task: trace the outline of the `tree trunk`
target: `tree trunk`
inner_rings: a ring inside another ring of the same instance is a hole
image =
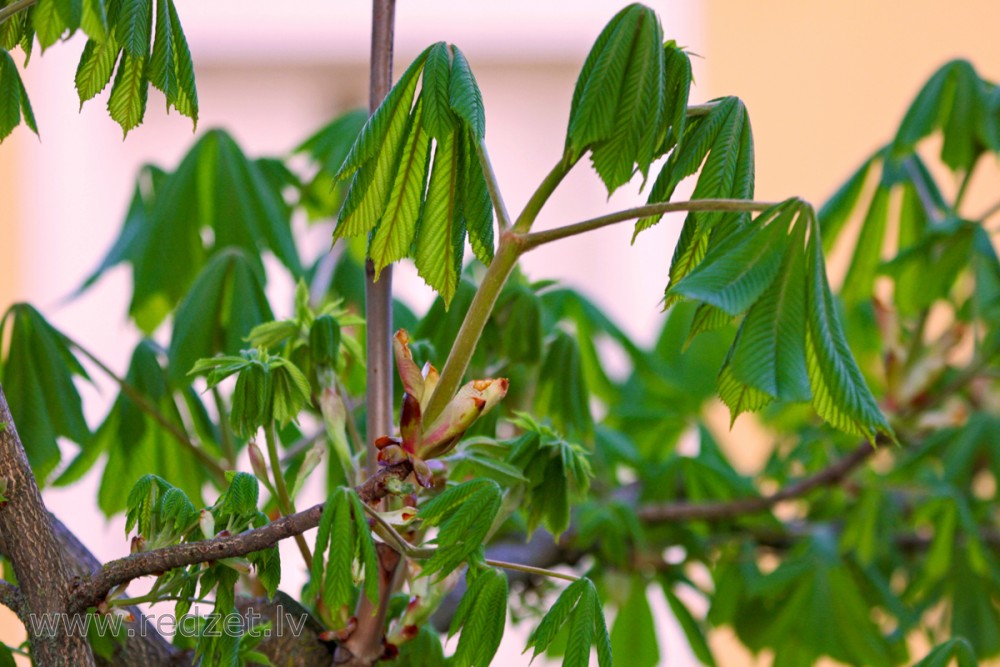
[[[70,619],[65,615],[69,592],[69,573],[22,445],[17,434],[3,391],[0,386],[0,478],[6,482],[8,503],[0,511],[0,548],[11,562],[30,615],[27,630],[35,667],[86,667],[94,665],[94,659],[86,638],[79,632],[67,632],[67,623]],[[35,627],[41,622],[52,624],[49,628]]]

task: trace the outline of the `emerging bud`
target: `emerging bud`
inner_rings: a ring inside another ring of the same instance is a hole
[[[268,483],[268,472],[266,462],[262,452],[254,440],[248,444],[248,451],[252,469],[257,478],[267,484]]]
[[[463,386],[432,425],[425,430],[418,452],[422,458],[428,459],[443,455],[449,451],[475,420],[495,406],[507,393],[509,382],[506,378],[471,381]]]
[[[199,517],[199,524],[202,532],[206,539],[212,539],[216,537],[215,528],[215,521],[213,513],[206,509],[201,509]]]
[[[419,368],[413,359],[409,346],[410,337],[405,330],[401,329],[396,332],[393,341],[393,348],[397,369],[405,392],[420,401],[424,400],[425,386],[424,379]]]

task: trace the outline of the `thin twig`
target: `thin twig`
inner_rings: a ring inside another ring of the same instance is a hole
[[[289,495],[277,449],[277,435],[274,420],[271,420],[265,428],[265,435],[269,459],[274,479],[276,493],[275,498],[282,514],[288,516],[295,513],[294,501]],[[296,534],[294,538],[308,570],[311,571],[313,562],[312,554],[302,534]]]
[[[485,559],[486,564],[496,567],[528,573],[551,578],[556,578],[571,581],[577,581],[579,577],[568,573],[564,573],[543,568],[521,564],[489,559]]]
[[[138,578],[198,563],[213,562],[224,558],[239,557],[274,546],[282,540],[302,534],[318,525],[324,505],[318,504],[303,511],[280,518],[264,526],[233,535],[175,545],[135,554],[109,562],[88,577],[79,577],[71,587],[70,613],[77,613],[99,604],[113,588]],[[398,464],[381,468],[376,475],[354,489],[365,503],[377,502],[390,493],[390,480],[404,480],[413,471],[409,460]]]
[[[591,231],[620,222],[672,212],[685,211],[742,212],[761,212],[778,204],[774,202],[764,202],[730,199],[702,199],[688,201],[659,203],[646,205],[617,212],[548,230],[527,234],[521,238],[522,248],[526,251],[547,243]]]
[[[2,24],[18,12],[26,9],[37,3],[40,0],[18,0],[7,6],[0,9],[0,24]]]
[[[852,452],[828,467],[810,476],[789,484],[771,495],[720,502],[708,502],[700,503],[678,502],[645,505],[637,508],[637,514],[641,520],[651,523],[699,520],[715,521],[768,511],[778,503],[803,496],[815,489],[839,484],[851,472],[865,461],[876,451],[876,447],[867,442],[861,444]]]
[[[64,336],[66,342],[92,362],[95,366],[116,383],[124,394],[135,403],[137,407],[151,417],[167,431],[179,444],[193,454],[209,471],[218,483],[224,488],[228,483],[224,469],[190,437],[165,415],[138,390],[123,378],[118,375],[92,353],[75,341]]]

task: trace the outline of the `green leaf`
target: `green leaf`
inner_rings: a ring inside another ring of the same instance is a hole
[[[96,433],[91,448],[96,452],[106,452],[108,457],[98,492],[98,504],[105,515],[110,516],[125,509],[124,483],[150,472],[174,484],[190,498],[200,500],[202,487],[208,480],[207,474],[191,451],[180,446],[159,422],[145,412],[125,393],[121,392]],[[147,339],[140,342],[133,352],[125,378],[126,382],[150,402],[178,429],[184,431],[184,423],[171,394],[166,374],[160,364],[160,350],[156,344]],[[84,461],[73,463],[73,476],[68,469],[55,483],[62,485],[71,483],[74,477],[85,471]]]
[[[850,306],[871,297],[875,276],[881,262],[881,256],[889,215],[889,189],[881,185],[876,191],[862,225],[840,295],[846,305]]]
[[[564,624],[572,615],[585,589],[593,586],[589,579],[582,578],[573,582],[561,592],[556,601],[544,616],[539,624],[530,634],[525,651],[534,647],[532,659],[538,656],[549,647]]]
[[[566,153],[572,160],[591,148],[593,164],[610,193],[629,180],[636,168],[645,175],[664,138],[665,58],[661,25],[654,11],[640,4],[632,4],[620,11],[602,31],[587,57],[575,87],[567,134]]]
[[[16,663],[11,649],[6,644],[0,643],[0,667],[16,667]]]
[[[32,15],[34,28],[38,36],[39,42],[44,50],[56,42],[67,32],[71,34],[79,27],[82,16],[82,5],[81,0],[39,0],[33,11]]]
[[[878,407],[864,380],[847,343],[827,280],[818,227],[815,218],[811,217],[810,236],[806,247],[808,288],[807,299],[807,361],[814,406],[820,415],[838,429],[873,440],[880,434],[892,437],[892,431]]]
[[[103,42],[108,40],[110,31],[105,4],[105,0],[83,0],[82,5],[81,27],[90,39],[99,42]]]
[[[240,249],[230,249],[216,255],[207,265],[177,309],[169,351],[171,378],[181,385],[198,359],[211,357],[218,353],[235,354],[244,346],[243,340],[254,326],[273,318],[263,287],[263,278],[258,268]]]
[[[124,260],[133,264],[134,286],[130,314],[144,332],[152,332],[185,294],[209,258],[230,245],[244,250],[263,275],[260,253],[269,249],[296,277],[302,270],[291,232],[287,209],[283,207],[281,195],[264,176],[256,163],[249,161],[232,138],[222,130],[210,130],[198,141],[174,172],[165,178],[160,178],[157,170],[145,170],[140,174],[137,194],[115,246],[102,263],[98,273]]]
[[[121,52],[121,48],[114,39],[112,35],[102,42],[98,42],[93,39],[88,40],[82,53],[75,77],[75,83],[81,104],[94,97],[104,89],[110,81],[116,63]]]
[[[453,636],[461,628],[461,634],[453,662],[456,667],[470,667],[491,664],[502,639],[507,617],[508,584],[506,575],[497,570],[489,568],[469,573],[470,584],[455,613],[449,631],[449,636]]]
[[[918,141],[940,128],[944,136],[940,154],[942,161],[954,171],[968,172],[985,149],[1000,150],[996,121],[989,106],[985,83],[968,61],[954,60],[941,67],[925,84],[906,113],[891,147],[892,158],[897,161],[913,153]]]
[[[593,583],[587,578],[581,578],[571,584],[562,593],[529,637],[526,649],[534,648],[533,658],[549,648],[562,627],[569,622],[569,632],[565,655],[562,663],[564,667],[587,667],[590,663],[591,646],[597,644],[600,667],[612,667],[611,644],[607,632],[600,600]]]
[[[450,108],[449,95],[449,83],[451,75],[451,65],[449,48],[445,42],[438,42],[429,48],[422,78],[420,101],[424,107],[423,126],[427,133],[436,140],[440,141],[455,129],[456,120]]]
[[[478,159],[476,141],[470,129],[462,134],[461,162],[462,168],[460,191],[462,195],[461,213],[464,217],[470,243],[476,258],[484,264],[489,265],[494,257],[493,206],[483,170]]]
[[[196,128],[199,114],[198,100],[193,63],[189,48],[179,20],[173,0],[168,0],[168,5],[171,33],[171,42],[173,54],[173,66],[175,73],[177,86],[173,96],[167,95],[167,102],[175,107],[180,114],[192,119]]]
[[[747,111],[742,101],[734,96],[715,101],[708,115],[689,124],[677,147],[671,154],[661,171],[650,193],[649,203],[668,201],[680,181],[702,168],[691,199],[720,198],[753,199],[755,174],[753,138]],[[715,211],[689,215],[690,224],[697,226],[697,234],[692,234],[690,243],[695,243],[726,216]],[[663,215],[641,218],[636,224],[633,239],[642,231],[658,223]],[[737,220],[746,221],[748,214],[736,214]],[[679,246],[675,253],[676,259],[686,246]]]
[[[696,620],[687,607],[674,592],[669,582],[664,579],[662,587],[670,609],[685,635],[692,651],[701,663],[710,667],[715,667],[716,663],[706,638],[705,631],[700,623]]]
[[[146,59],[149,53],[151,36],[152,17],[153,9],[152,4],[153,0],[119,0],[119,5],[117,9],[117,23],[115,27],[116,36],[121,43],[127,55],[132,56],[132,60]]]
[[[362,129],[337,175],[338,181],[354,176],[338,220],[334,238],[352,237],[368,232],[377,224],[385,209],[404,142],[418,77],[429,51],[425,50],[409,67]]]
[[[22,118],[27,126],[38,136],[38,131],[27,93],[14,62],[6,50],[0,50],[0,143],[20,124]]]
[[[353,565],[356,559],[363,569],[365,595],[374,603],[378,595],[378,559],[361,500],[353,490],[345,487],[337,487],[330,495],[325,503],[318,530],[310,581],[305,594],[308,599],[321,593],[323,602],[342,622],[347,623],[347,616],[339,613],[354,600]]]
[[[583,375],[580,351],[576,339],[560,329],[549,344],[545,358],[539,370],[535,403],[535,410],[538,414],[551,418],[557,430],[570,435],[587,435],[593,432],[593,418],[590,411],[588,386]]]
[[[979,663],[974,650],[967,640],[961,637],[948,640],[937,646],[921,660],[913,665],[916,667],[949,667],[954,659],[959,667],[976,667]]]
[[[645,580],[634,576],[628,597],[625,602],[619,609],[612,628],[610,637],[613,653],[619,663],[643,667],[655,667],[659,664],[660,656],[655,625],[647,597]]]
[[[447,575],[480,550],[500,509],[502,494],[499,485],[491,480],[477,479],[450,488],[420,508],[418,517],[427,524],[441,528],[435,540],[438,546],[433,556],[424,563],[423,575],[438,574],[439,579]]]
[[[134,56],[126,50],[123,53],[108,100],[108,109],[110,116],[122,127],[124,136],[142,122],[145,112],[148,94],[148,81],[146,77],[147,55]]]
[[[677,283],[668,287],[667,296],[678,294],[713,305],[732,315],[738,315],[750,307],[772,284],[781,268],[783,249],[787,244],[787,234],[796,210],[784,203],[758,216],[754,224],[744,226],[726,236],[708,250],[701,263]]]
[[[733,345],[732,356],[728,361],[735,379],[775,398],[790,401],[806,401],[811,397],[805,351],[806,301],[805,251],[807,221],[800,219],[794,227],[786,244],[781,271],[772,284],[747,312]]]
[[[453,56],[450,79],[448,81],[448,94],[450,107],[471,133],[475,142],[481,142],[485,137],[485,112],[480,90],[467,60],[462,52],[455,46],[451,44],[450,49]]]
[[[421,213],[415,255],[418,274],[441,295],[447,306],[455,294],[460,275],[465,234],[465,222],[460,213],[461,193],[459,189],[460,168],[459,155],[460,140],[455,132],[437,143],[425,202]]]
[[[541,522],[557,538],[569,525],[569,503],[584,496],[587,492],[592,471],[584,449],[579,445],[568,442],[550,428],[539,424],[526,415],[521,414],[512,422],[525,432],[512,442],[507,461],[520,470],[528,480],[524,506],[527,512],[527,531],[530,535]]]
[[[376,279],[383,268],[409,254],[416,232],[424,190],[426,186],[429,163],[431,137],[421,125],[423,97],[414,108],[405,133],[407,137],[396,176],[390,192],[387,207],[372,237],[369,254],[375,263]]]
[[[858,169],[830,198],[819,210],[817,216],[824,243],[824,250],[829,251],[849,219],[859,200],[869,174],[876,162],[877,154],[864,162]]]
[[[662,30],[653,12],[640,14],[630,57],[630,63],[621,85],[613,129],[606,139],[593,147],[591,156],[594,167],[610,191],[631,180],[636,164],[645,177],[654,154],[660,143],[659,133],[663,111],[664,81],[664,55]]]
[[[151,84],[162,92],[166,99],[168,111],[171,104],[182,114],[190,117],[197,126],[197,95],[195,87],[193,69],[185,38],[178,20],[173,0],[156,0],[156,16],[155,39],[149,64],[148,75]]]
[[[84,447],[88,445],[91,434],[83,415],[80,396],[73,381],[74,377],[89,379],[83,368],[72,353],[67,339],[49,324],[37,310],[26,304],[14,304],[0,321],[0,342],[10,324],[10,337],[0,374],[0,384],[6,394],[13,420],[36,478],[41,485],[60,461],[60,452],[56,438],[64,437]]]

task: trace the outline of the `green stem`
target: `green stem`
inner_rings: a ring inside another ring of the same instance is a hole
[[[236,460],[236,452],[233,435],[221,393],[216,385],[211,388],[213,397],[217,410],[219,418],[221,437],[221,442],[223,453],[230,467],[234,469],[237,467]]]
[[[473,298],[441,373],[439,382],[423,415],[424,423],[431,423],[442,411],[459,387],[486,323],[501,291],[523,250],[521,246],[521,236],[529,231],[537,216],[554,191],[580,158],[573,159],[565,153],[535,191],[511,229],[502,231],[497,252]]]
[[[0,9],[0,24],[2,24],[18,12],[26,9],[37,3],[39,0],[20,0]]]
[[[66,342],[72,347],[76,349],[88,359],[100,370],[117,384],[124,395],[134,402],[138,408],[151,417],[165,429],[179,444],[195,456],[208,470],[220,485],[224,488],[228,483],[224,470],[217,461],[196,444],[188,435],[165,415],[138,390],[123,378],[119,376],[88,350],[73,340],[64,336]]]
[[[974,164],[964,175],[957,192],[953,205],[953,209],[956,215],[958,215],[959,208],[964,200],[966,194],[974,171]]]
[[[554,191],[580,158],[572,159],[567,153],[562,158],[545,177],[528,202],[514,224],[513,231],[522,234],[529,231],[537,216]]]
[[[672,212],[683,211],[748,212],[760,212],[777,205],[777,203],[729,199],[703,199],[690,201],[658,203],[632,208],[549,230],[527,234],[522,240],[523,252],[547,243],[598,229],[620,222]]]
[[[495,172],[489,157],[484,141],[480,141],[477,145],[477,154],[486,182],[489,193],[498,222],[499,230],[501,234],[511,226],[511,220],[500,191]]]
[[[573,582],[579,580],[579,577],[574,575],[537,567],[489,559],[485,559],[486,564],[504,569],[519,571],[542,576],[561,579]]]
[[[276,499],[279,509],[284,516],[289,516],[295,513],[294,504],[288,493],[277,449],[277,439],[275,423],[272,419],[265,428],[265,435],[269,458],[275,483]],[[306,564],[307,569],[311,571],[313,559],[309,548],[302,534],[296,534],[295,540]]]
[[[423,422],[430,425],[441,413],[457,390],[464,376],[486,323],[501,291],[515,265],[520,254],[520,250],[517,237],[508,231],[502,236],[498,250],[473,298],[445,364],[441,372],[439,381],[423,415]]]

